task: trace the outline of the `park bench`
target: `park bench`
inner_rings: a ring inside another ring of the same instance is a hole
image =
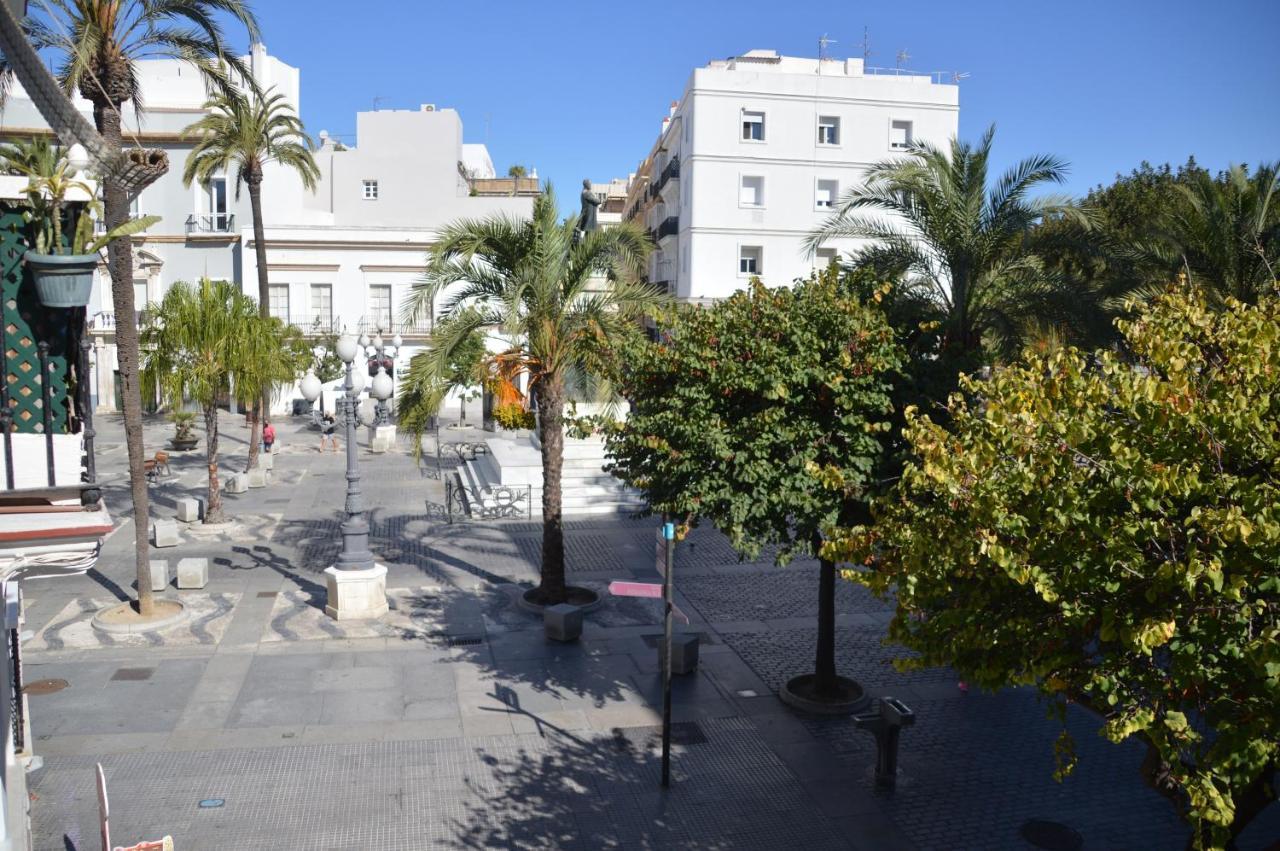
[[[166,476],[172,475],[169,465],[169,456],[167,452],[161,451],[157,451],[154,457],[144,461],[144,474],[148,481],[155,483],[161,475]]]

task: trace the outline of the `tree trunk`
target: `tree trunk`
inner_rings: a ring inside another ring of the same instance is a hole
[[[145,459],[139,367],[139,342],[133,288],[132,238],[113,239],[108,246],[108,264],[112,285],[112,300],[116,318],[115,332],[135,529],[135,555],[138,599],[136,608],[143,617],[154,613],[149,562],[149,501],[144,466]],[[104,214],[108,232],[128,221],[129,201],[126,189],[115,180],[108,179],[103,182]],[[97,130],[113,150],[121,150],[121,126],[118,106],[94,100],[94,119]]]
[[[245,177],[251,203],[258,284],[259,315],[265,319],[270,317],[270,296],[269,275],[261,199],[261,186],[263,178],[260,166],[250,164]],[[252,406],[249,457],[249,469],[257,466],[264,414],[270,414],[270,388],[263,388],[263,396]]]
[[[837,697],[837,678],[835,658],[835,567],[834,563],[826,559],[820,559],[818,622],[814,688],[818,697]],[[820,547],[822,540],[820,535],[815,535],[814,544],[815,548]]]
[[[218,471],[218,410],[215,403],[203,405],[205,419],[208,474],[208,496],[204,522],[208,524],[220,523],[224,520]]]
[[[466,398],[465,393],[460,394],[460,414],[459,425],[465,425],[465,412]]]
[[[542,495],[543,527],[540,603],[550,605],[566,602],[566,593],[561,483],[563,460],[563,414],[565,389],[562,377],[557,375],[545,377],[538,385],[538,403],[543,471],[543,491]]]

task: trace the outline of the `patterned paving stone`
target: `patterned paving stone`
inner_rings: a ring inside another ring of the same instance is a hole
[[[409,640],[424,639],[435,633],[447,633],[447,620],[444,614],[445,603],[438,587],[387,589],[389,614],[378,621],[336,621],[325,614],[326,592],[323,588],[316,591],[294,590],[283,592],[277,596],[261,640],[266,642],[331,639],[398,638]]]
[[[816,616],[817,606],[819,568],[815,564],[802,562],[786,566],[725,574],[678,576],[678,589],[709,623]],[[835,602],[837,614],[891,611],[894,604],[880,600],[863,587],[847,581],[837,581]]]
[[[194,645],[215,645],[220,641],[230,621],[236,604],[243,595],[236,593],[179,592],[173,596],[182,601],[190,616],[184,621],[160,632],[141,634],[115,634],[95,629],[90,621],[97,612],[119,603],[118,599],[93,597],[78,598],[66,604],[23,648],[32,651],[51,650],[90,649],[109,647],[168,647]]]

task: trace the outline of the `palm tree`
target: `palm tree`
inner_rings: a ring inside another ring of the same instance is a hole
[[[912,144],[904,157],[875,164],[868,169],[865,184],[855,187],[841,199],[840,208],[805,241],[812,252],[829,239],[857,238],[871,241],[853,253],[853,265],[900,276],[904,300],[928,307],[942,327],[942,351],[963,361],[991,343],[1004,353],[1014,352],[1038,322],[1070,322],[1075,306],[1063,279],[1046,268],[1032,248],[1032,229],[1047,217],[1067,216],[1087,226],[1087,216],[1064,196],[1029,198],[1030,191],[1045,183],[1062,183],[1066,173],[1065,163],[1049,155],[1036,155],[1017,163],[988,188],[988,170],[994,125],[975,146],[954,138],[946,151],[923,141]]]
[[[260,91],[256,85],[249,85],[245,93],[217,94],[204,105],[208,114],[188,127],[183,135],[199,139],[185,164],[183,179],[188,187],[195,181],[204,182],[220,172],[234,170],[236,195],[238,199],[242,184],[247,185],[251,203],[257,266],[259,311],[264,318],[269,316],[269,282],[262,208],[262,187],[265,164],[275,162],[298,173],[305,188],[313,191],[321,174],[313,157],[314,143],[305,132],[301,121],[283,95]],[[259,398],[249,402],[253,409],[249,465],[255,465],[259,442],[260,412],[269,409],[269,399]]]
[[[95,127],[111,151],[122,151],[122,107],[129,102],[141,110],[136,62],[149,57],[172,57],[192,65],[217,85],[228,86],[231,75],[250,78],[242,60],[228,53],[219,15],[228,14],[244,25],[251,39],[258,39],[258,23],[244,0],[49,0],[32,6],[43,10],[45,17],[28,19],[27,28],[34,46],[63,56],[58,76],[67,94],[82,94],[92,104]],[[135,524],[135,552],[139,614],[148,618],[153,612],[149,573],[148,496],[144,465],[138,335],[135,317],[131,239],[116,239],[108,247],[116,326],[116,340]],[[128,222],[129,200],[125,186],[114,178],[102,182],[106,225],[109,232]]]
[[[180,281],[172,286],[154,311],[154,321],[142,332],[146,351],[143,373],[144,387],[148,393],[159,393],[171,407],[178,409],[186,399],[199,403],[205,417],[208,466],[208,498],[205,523],[217,523],[223,520],[218,474],[218,400],[234,390],[242,399],[259,398],[272,384],[295,379],[309,354],[299,332],[272,318],[261,318],[254,301],[230,283],[205,279],[195,286]]]
[[[549,187],[534,202],[531,218],[522,220],[499,214],[480,220],[461,220],[443,228],[431,253],[424,282],[416,285],[403,310],[408,321],[429,315],[438,297],[442,320],[433,334],[429,349],[412,360],[401,405],[402,421],[419,434],[438,403],[440,386],[447,380],[455,353],[478,330],[507,336],[523,352],[538,410],[543,470],[543,530],[541,584],[527,595],[531,602],[548,605],[566,601],[561,485],[566,397],[577,378],[599,372],[593,368],[603,348],[638,329],[637,320],[661,305],[663,297],[657,289],[637,279],[651,246],[644,232],[628,224],[575,236],[576,220],[559,221],[555,196]],[[594,286],[602,274],[609,277],[603,289]]]
[[[1247,303],[1254,303],[1265,294],[1276,294],[1280,269],[1280,174],[1275,163],[1261,165],[1251,176],[1245,166],[1235,165],[1216,179],[1203,171],[1195,173],[1188,182],[1177,186],[1182,203],[1170,205],[1158,226],[1164,242],[1178,269],[1186,273],[1193,284],[1199,284],[1220,298],[1229,296]]]

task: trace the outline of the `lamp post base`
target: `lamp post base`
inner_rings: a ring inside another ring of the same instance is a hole
[[[336,620],[378,619],[388,613],[386,589],[386,566],[378,564],[371,568],[360,570],[341,570],[336,567],[331,567],[325,570],[328,593],[327,597],[326,614]]]

